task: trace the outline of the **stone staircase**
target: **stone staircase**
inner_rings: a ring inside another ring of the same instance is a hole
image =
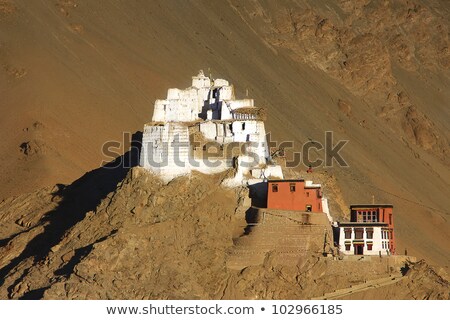
[[[235,245],[230,252],[227,264],[228,268],[240,270],[248,266],[259,265],[263,263],[267,253],[273,253],[277,264],[290,265],[296,265],[301,257],[305,256],[312,253],[323,253],[325,239],[331,237],[331,228],[324,213],[312,213],[293,211],[289,211],[258,209],[255,221],[247,226],[248,234],[235,239]]]

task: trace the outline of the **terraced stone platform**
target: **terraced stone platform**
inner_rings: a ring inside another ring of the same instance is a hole
[[[229,259],[227,263],[228,268],[239,270],[252,265],[258,265],[263,263],[267,253],[271,252],[275,253],[277,263],[285,265],[295,265],[301,257],[314,253],[322,254],[326,251],[327,245],[331,240],[332,230],[325,213],[316,213],[297,211],[287,211],[251,208],[248,219],[249,223],[246,229],[246,234],[236,239],[235,240],[235,245],[230,252]]]

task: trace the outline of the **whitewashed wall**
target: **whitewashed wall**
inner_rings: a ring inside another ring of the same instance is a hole
[[[175,177],[189,173],[191,169],[189,159],[190,155],[189,144],[188,127],[174,123],[168,123],[163,126],[145,126],[143,136],[141,155],[140,162],[140,166],[145,168],[161,176],[164,180],[169,181]]]
[[[378,226],[376,227],[369,227],[374,229],[373,235],[373,239],[367,239],[366,236],[367,236],[366,231],[364,226],[363,241],[364,239],[364,255],[380,255],[380,251],[382,255],[388,255],[388,249],[383,249],[383,242],[388,243],[389,239],[382,239],[382,227]],[[344,228],[351,228],[342,226],[338,228],[340,228],[339,245],[340,250],[343,254],[348,255],[354,255],[354,251],[353,240],[355,240],[355,235],[354,228],[361,228],[359,227],[351,227],[352,229],[351,239],[345,239],[345,235]],[[368,241],[373,241],[373,246],[371,251],[368,251],[367,246]],[[350,241],[351,243],[350,250],[345,250],[345,241]]]
[[[188,132],[188,125],[184,122],[200,121],[199,116],[205,103],[215,103],[215,98],[212,97],[212,90],[219,88],[220,92],[219,98],[222,102],[221,120],[229,120],[229,122],[222,122],[208,121],[200,122],[200,130],[206,139],[223,144],[234,142],[242,143],[249,142],[247,149],[247,155],[253,153],[257,155],[256,167],[265,164],[269,156],[265,134],[264,122],[256,120],[233,121],[231,111],[238,108],[254,106],[254,99],[235,100],[234,89],[227,80],[219,79],[212,81],[201,72],[196,76],[192,77],[192,86],[184,90],[173,88],[168,89],[166,99],[155,101],[153,118],[154,122],[164,123],[166,125],[149,125],[144,127],[143,146],[141,156],[141,166],[163,176],[166,180],[196,170],[206,173],[216,173],[230,168],[232,164],[232,159],[225,160],[214,167],[202,162],[195,169],[190,163],[191,155]],[[240,166],[238,175],[244,175],[252,168]],[[181,139],[178,149],[171,146],[176,136]],[[249,157],[244,156],[240,158],[241,164]],[[177,156],[184,165],[174,162]],[[281,173],[275,170],[273,175],[278,175]],[[211,119],[211,110],[207,114]]]
[[[261,168],[256,168],[251,170],[251,173],[253,177],[257,179],[261,179],[274,178],[283,179],[283,175],[281,166],[277,165],[268,165],[267,167]]]
[[[198,88],[210,87],[211,86],[211,82],[210,78],[204,75],[202,71],[196,76],[193,76],[192,79],[192,86]]]
[[[254,107],[254,99],[242,99],[240,100],[236,100],[228,101],[228,103],[231,109],[233,110],[244,107]]]

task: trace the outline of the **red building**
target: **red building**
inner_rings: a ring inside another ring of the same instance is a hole
[[[313,184],[309,181],[306,181],[302,179],[297,179],[293,180],[268,180],[267,203],[267,208],[271,209],[294,210],[312,212],[323,212],[322,203],[322,193],[320,184]]]
[[[392,254],[395,254],[395,248],[396,250],[395,241],[394,229],[393,210],[393,205],[385,204],[365,204],[361,205],[351,205],[350,208],[351,222],[366,223],[383,223],[387,224],[386,228],[383,228],[382,233],[382,237],[389,240],[389,249]]]

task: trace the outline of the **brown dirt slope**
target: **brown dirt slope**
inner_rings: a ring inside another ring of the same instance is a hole
[[[225,174],[214,176],[195,175],[190,178],[180,178],[166,185],[143,169],[133,168],[123,180],[117,180],[119,174],[112,168],[92,171],[72,185],[53,190],[44,190],[23,197],[24,201],[45,196],[49,211],[43,214],[39,211],[30,211],[30,223],[20,227],[0,248],[0,298],[5,299],[220,299],[306,299],[351,286],[386,277],[401,270],[385,259],[373,259],[369,261],[336,260],[322,257],[315,249],[300,255],[297,263],[282,264],[275,251],[267,253],[263,263],[240,270],[227,269],[227,263],[236,237],[243,234],[245,224],[238,208],[241,192],[220,187]],[[413,266],[400,284],[396,284],[390,295],[374,291],[368,298],[416,298],[447,299],[449,291],[448,281],[422,262],[419,267]],[[11,202],[11,221],[18,220],[21,204],[17,198]],[[92,207],[100,197],[105,197],[96,207]],[[88,188],[90,196],[80,193]],[[103,183],[109,179],[108,185]],[[114,188],[105,196],[110,188]]]

